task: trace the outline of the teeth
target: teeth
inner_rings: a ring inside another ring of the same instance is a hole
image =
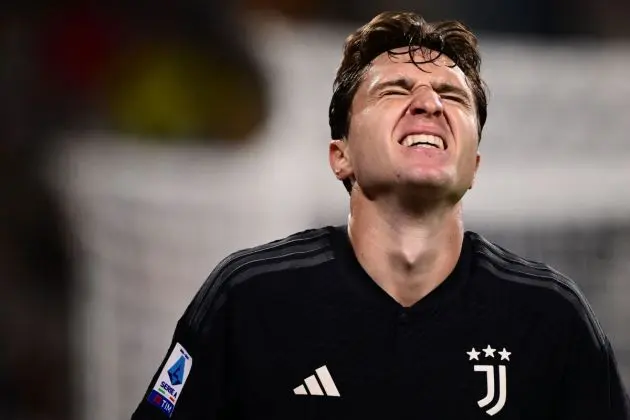
[[[417,134],[405,137],[401,143],[403,146],[412,147],[410,146],[428,145],[428,147],[436,147],[444,151],[444,142],[440,137],[432,135],[424,134]]]

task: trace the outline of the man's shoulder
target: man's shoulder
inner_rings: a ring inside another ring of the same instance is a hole
[[[498,280],[495,284],[511,287],[515,286],[521,290],[537,291],[541,292],[550,291],[555,296],[569,300],[583,300],[583,295],[575,281],[546,263],[523,257],[489,240],[477,233],[469,232],[472,244],[472,249],[475,265],[481,268],[492,278]]]
[[[252,247],[239,250],[228,255],[215,267],[209,278],[213,280],[220,278],[229,279],[234,282],[237,278],[242,280],[258,274],[303,268],[320,264],[332,258],[331,236],[333,231],[333,227],[321,227],[302,231]]]
[[[523,257],[487,239],[481,235],[473,232],[469,232],[472,244],[473,256],[476,266],[484,271],[485,277],[493,280],[489,287],[498,289],[497,293],[519,304],[535,308],[540,311],[546,310],[554,316],[583,323],[590,331],[594,339],[599,342],[603,342],[605,336],[588,301],[575,281],[550,265],[546,263]]]
[[[318,266],[332,260],[334,256],[331,239],[334,230],[333,226],[304,230],[263,244],[233,252],[216,265],[197,293],[187,311],[187,316],[197,319],[203,314],[215,313],[222,307],[235,288],[252,280],[264,277],[269,278],[271,274],[280,277],[284,272]]]
[[[467,232],[471,240],[474,258],[477,264],[488,269],[494,276],[503,280],[515,282],[534,287],[548,288],[556,284],[562,285],[572,290],[574,289],[578,290],[575,282],[570,278],[553,267],[546,263],[532,259],[524,257],[494,242],[475,232]]]

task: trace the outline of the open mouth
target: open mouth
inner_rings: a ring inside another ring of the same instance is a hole
[[[415,134],[404,137],[400,144],[407,147],[420,148],[436,148],[440,150],[445,150],[446,146],[444,140],[440,137],[434,135],[426,134]]]

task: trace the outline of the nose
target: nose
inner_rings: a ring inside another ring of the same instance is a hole
[[[419,115],[439,117],[443,112],[443,104],[441,98],[434,90],[429,87],[423,87],[417,92],[415,94],[409,108],[409,113],[412,115]]]

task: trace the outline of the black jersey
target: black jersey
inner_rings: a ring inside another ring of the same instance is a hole
[[[167,354],[133,416],[132,420],[253,419],[384,419],[397,418],[432,419],[630,420],[629,405],[610,345],[586,300],[572,281],[546,265],[521,258],[468,231],[465,235],[461,256],[452,274],[427,296],[409,308],[402,307],[368,276],[356,259],[344,227],[330,227],[299,233],[284,239],[233,254],[217,266],[180,319]]]

